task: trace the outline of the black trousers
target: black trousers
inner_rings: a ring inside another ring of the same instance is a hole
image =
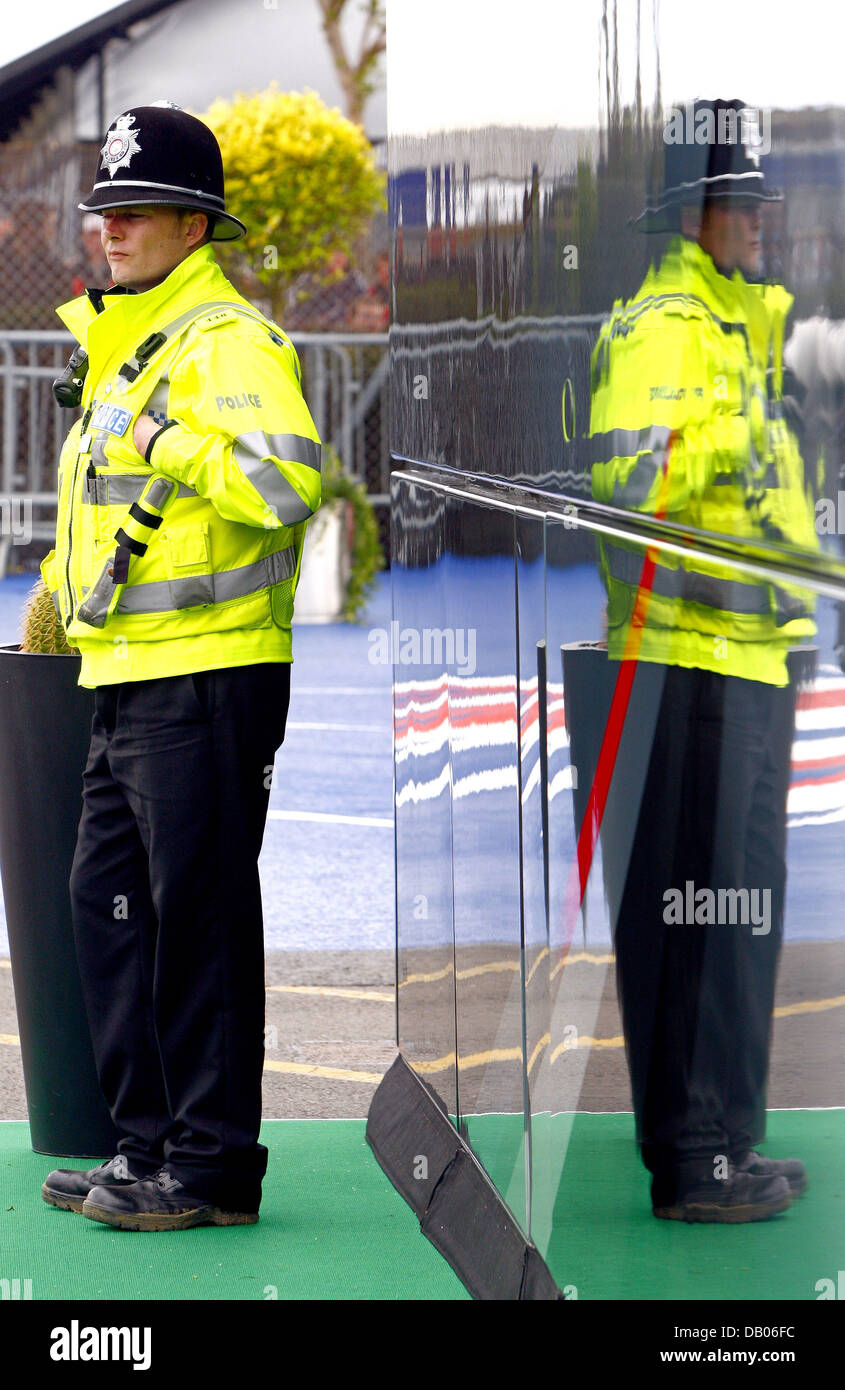
[[[100,1083],[131,1170],[147,1176],[163,1165],[192,1193],[232,1210],[257,1210],[268,1150],[258,1143],[264,1047],[264,967],[262,910],[257,862],[264,831],[275,752],[283,741],[289,699],[290,664],[274,662],[100,687],[96,691],[90,751],[83,782],[83,808],[70,884],[75,940]]]
[[[713,1175],[716,1155],[735,1159],[763,1138],[772,1012],[782,932],[785,891],[786,810],[794,720],[795,690],[696,670],[643,666],[639,700],[652,706],[628,714],[655,729],[640,794],[627,815],[637,818],[627,864],[612,866],[605,879],[615,928],[617,982],[642,1160],[655,1176],[653,1191],[667,1201],[688,1182]],[[627,789],[614,785],[617,819]],[[740,897],[718,892],[747,889],[746,910]]]

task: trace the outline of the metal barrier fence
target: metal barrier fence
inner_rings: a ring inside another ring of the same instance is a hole
[[[75,415],[57,406],[50,387],[70,355],[75,340],[66,331],[0,331],[0,437],[2,441],[2,479],[0,493],[14,505],[24,508],[31,521],[27,528],[33,541],[52,541],[55,534],[57,465],[61,444]],[[384,529],[389,519],[389,467],[387,401],[388,376],[387,334],[300,333],[291,335],[301,360],[304,392],[321,439],[336,449],[346,470],[364,481]],[[19,539],[4,526],[0,542],[0,577],[5,574],[11,544]]]

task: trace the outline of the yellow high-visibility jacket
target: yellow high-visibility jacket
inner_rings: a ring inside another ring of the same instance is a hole
[[[742,540],[771,540],[816,551],[818,543],[800,455],[780,411],[783,330],[792,299],[781,286],[753,287],[737,271],[728,279],[696,243],[676,237],[631,302],[616,302],[593,353],[591,415],[592,489],[595,499]],[[608,592],[608,649],[612,659],[633,654],[629,639],[634,606],[638,604],[636,647],[637,659],[704,669],[780,685],[787,684],[786,651],[814,632],[812,594],[793,586],[776,585],[729,567],[659,550],[648,594],[640,593],[644,549],[604,540],[600,543],[602,575]]]
[[[320,504],[320,442],[301,391],[299,361],[290,340],[243,299],[223,274],[208,244],[179,264],[161,284],[142,293],[104,292],[101,313],[87,295],[59,308],[60,316],[88,352],[89,366],[82,401],[84,416],[72,427],[61,452],[56,544],[41,566],[66,630],[68,641],[82,652],[80,684],[87,687],[269,661],[291,661],[291,622],[306,522]],[[134,421],[145,412],[166,425],[141,458],[133,443]]]

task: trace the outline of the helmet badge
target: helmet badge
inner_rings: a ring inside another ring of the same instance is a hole
[[[112,179],[118,169],[129,164],[133,156],[142,149],[138,141],[138,131],[130,128],[136,119],[131,112],[120,116],[106,135],[105,142],[101,150],[102,157],[101,168],[107,168]]]

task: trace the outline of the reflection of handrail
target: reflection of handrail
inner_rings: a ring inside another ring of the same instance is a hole
[[[391,454],[397,479],[469,501],[482,501],[486,507],[562,522],[568,529],[583,529],[611,539],[618,539],[646,547],[657,543],[665,553],[727,564],[733,571],[780,584],[798,584],[824,597],[845,600],[845,563],[831,556],[805,553],[765,540],[747,541],[648,516],[561,493],[550,493],[486,475],[476,474]]]

